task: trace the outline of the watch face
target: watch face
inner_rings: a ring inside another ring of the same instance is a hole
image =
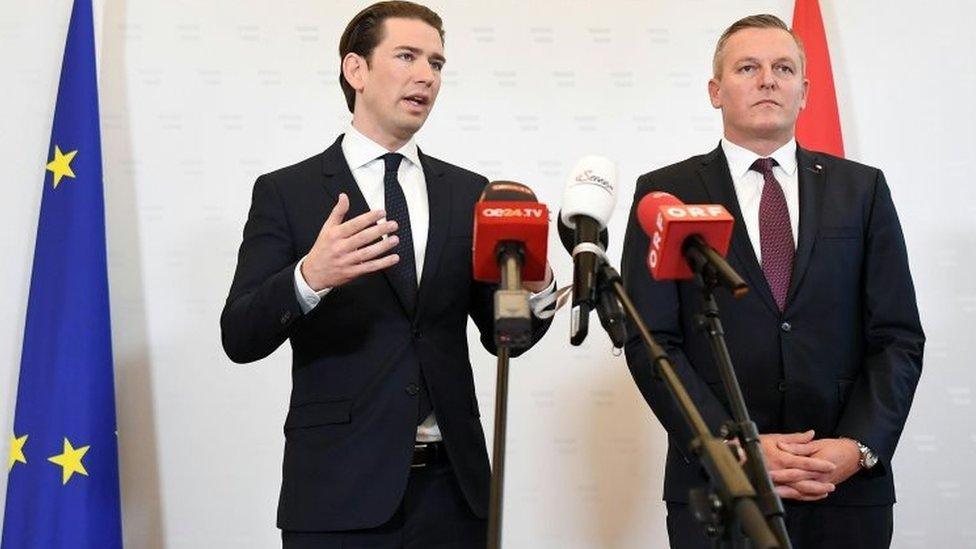
[[[870,469],[877,463],[878,459],[876,455],[866,446],[862,444],[858,443],[858,446],[861,453],[861,465],[866,469]]]

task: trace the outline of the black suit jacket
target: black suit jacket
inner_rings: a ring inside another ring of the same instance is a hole
[[[221,319],[223,348],[231,359],[240,363],[262,359],[289,339],[293,352],[291,404],[284,427],[286,441],[277,526],[290,531],[327,531],[374,527],[388,520],[399,504],[408,479],[418,416],[417,382],[422,368],[450,460],[466,499],[477,516],[486,516],[490,472],[468,354],[466,331],[468,315],[477,323],[485,348],[494,353],[492,309],[494,286],[472,281],[471,264],[473,209],[487,180],[482,176],[421,154],[429,201],[429,232],[415,312],[407,314],[385,271],[363,276],[329,292],[317,307],[304,316],[297,300],[293,281],[295,265],[310,249],[341,192],[351,199],[347,220],[369,210],[342,154],[340,137],[327,151],[296,164],[262,176],[256,182],[233,282]],[[534,341],[543,334],[549,323],[535,322]]]
[[[779,313],[745,229],[725,156],[721,148],[639,177],[623,252],[623,276],[628,291],[657,340],[667,349],[681,378],[715,434],[731,414],[706,336],[693,322],[700,306],[700,292],[693,281],[653,281],[645,264],[648,240],[635,219],[636,205],[646,193],[661,189],[688,203],[720,203],[737,219],[727,260],[747,281],[751,290],[743,299],[733,299],[726,290],[715,290],[730,353],[750,413],[761,433],[815,430],[817,438],[846,436],[861,441],[881,457],[876,468],[856,474],[822,502],[857,505],[894,503],[891,459],[906,419],[921,370],[924,336],[920,325],[902,231],[882,172],[848,160],[798,148],[800,222],[794,268],[785,310]],[[642,393],[670,435],[663,498],[675,502],[687,501],[689,489],[706,481],[689,452],[690,434],[663,382],[654,379],[640,340],[632,337],[626,347],[628,365]]]

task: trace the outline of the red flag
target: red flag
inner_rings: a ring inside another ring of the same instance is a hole
[[[825,32],[818,0],[796,0],[793,18],[793,30],[798,34],[804,45],[806,56],[806,75],[810,82],[806,106],[799,116],[796,133],[797,140],[803,147],[843,157],[844,150],[833,77]]]

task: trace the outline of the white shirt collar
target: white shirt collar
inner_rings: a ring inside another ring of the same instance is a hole
[[[388,152],[385,148],[364,135],[350,124],[346,132],[341,145],[345,158],[351,170],[355,170],[368,164]],[[396,151],[416,166],[421,168],[417,144],[412,136],[409,141]]]
[[[721,141],[722,148],[728,162],[731,175],[735,179],[742,178],[747,174],[755,160],[763,157],[730,141],[723,137]],[[777,163],[788,175],[793,176],[797,168],[796,150],[797,146],[795,138],[790,140],[770,155]]]

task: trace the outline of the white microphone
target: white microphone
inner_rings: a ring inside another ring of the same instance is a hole
[[[614,209],[617,197],[617,173],[616,164],[608,158],[593,155],[581,158],[570,174],[564,194],[560,216],[561,222],[573,230],[573,247],[572,252],[574,264],[573,291],[573,303],[571,317],[571,344],[580,345],[587,335],[589,313],[597,305],[596,280],[598,260],[605,260],[605,255],[600,244],[600,232],[605,228]]]

